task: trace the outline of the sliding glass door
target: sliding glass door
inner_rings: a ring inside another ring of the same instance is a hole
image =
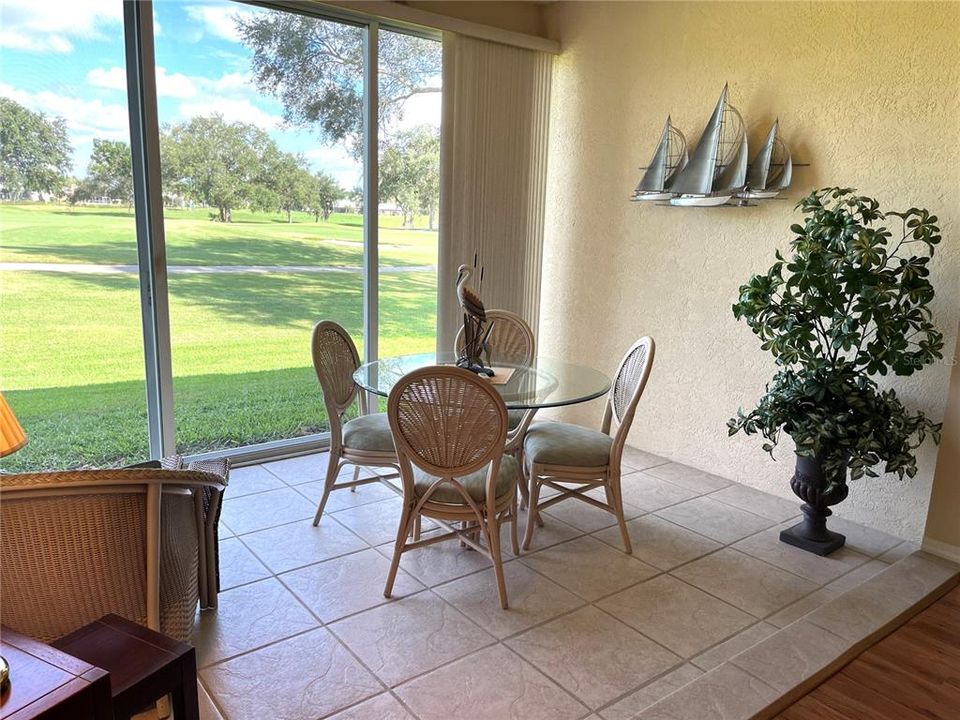
[[[438,39],[352,16],[320,17],[310,5],[276,8],[233,2],[159,2],[137,6],[153,25],[129,13],[124,27],[120,0],[112,12],[92,20],[92,27],[36,40],[36,49],[4,53],[3,121],[22,110],[37,113],[66,140],[65,156],[49,161],[57,182],[15,185],[5,163],[0,191],[0,386],[26,428],[31,444],[4,464],[14,470],[126,464],[171,451],[192,455],[260,446],[263,452],[308,436],[314,444],[329,427],[310,358],[310,330],[319,319],[335,320],[349,330],[364,356],[432,350],[435,341],[440,59]],[[139,66],[142,91],[131,102],[137,147],[159,147],[159,153],[131,166],[123,41],[140,33],[152,41]],[[134,186],[147,188],[137,201],[159,210],[136,234]],[[160,279],[141,294],[138,272]],[[146,393],[145,376],[161,389]],[[52,63],[53,52],[71,61]]]

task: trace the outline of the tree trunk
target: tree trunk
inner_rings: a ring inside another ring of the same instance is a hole
[[[230,208],[223,206],[219,206],[219,219],[221,222],[228,223],[232,220],[231,216],[231,212]]]
[[[288,208],[286,211],[287,215],[287,220],[288,224],[292,224],[292,213],[291,209]]]
[[[433,232],[436,228],[435,208],[431,208],[428,213],[429,221],[429,230]]]

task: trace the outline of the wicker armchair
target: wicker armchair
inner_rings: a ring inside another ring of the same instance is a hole
[[[227,485],[228,462],[214,461],[201,464],[207,471],[192,469],[139,468],[33,473],[0,476],[0,545],[3,549],[0,583],[3,624],[46,643],[111,612],[160,631],[179,640],[188,641],[193,628],[198,604],[213,606],[218,588],[215,538],[222,491]],[[178,460],[166,462],[177,467]]]

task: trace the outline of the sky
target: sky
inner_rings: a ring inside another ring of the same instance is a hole
[[[94,137],[129,141],[121,0],[0,0],[0,95],[47,115],[65,117],[74,153],[74,176],[84,176]],[[217,112],[226,120],[252,123],[266,130],[284,151],[302,153],[314,171],[329,171],[348,191],[360,182],[361,168],[343,145],[327,145],[310,130],[285,127],[279,102],[257,91],[250,75],[250,53],[239,41],[234,19],[238,15],[271,12],[227,1],[154,0],[155,47],[159,119],[162,125]],[[391,130],[426,123],[440,125],[440,94],[417,95],[405,104],[403,116]]]

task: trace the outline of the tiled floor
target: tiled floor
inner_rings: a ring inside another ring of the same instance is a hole
[[[327,461],[323,454],[233,470],[221,517],[221,591],[218,610],[202,612],[195,640],[198,649],[204,718],[314,720],[320,718],[388,720],[392,718],[627,719],[705,672],[714,671],[718,683],[735,682],[763,694],[770,687],[740,668],[721,663],[887,567],[911,548],[897,538],[841,520],[831,521],[848,536],[848,547],[822,559],[777,542],[777,531],[798,514],[797,504],[628,448],[623,485],[634,555],[624,555],[613,517],[586,504],[567,501],[545,511],[545,526],[536,530],[531,551],[514,559],[504,541],[510,610],[501,610],[488,560],[449,541],[404,555],[392,600],[382,597],[399,512],[399,498],[379,483],[333,494],[320,527],[310,525]]]

